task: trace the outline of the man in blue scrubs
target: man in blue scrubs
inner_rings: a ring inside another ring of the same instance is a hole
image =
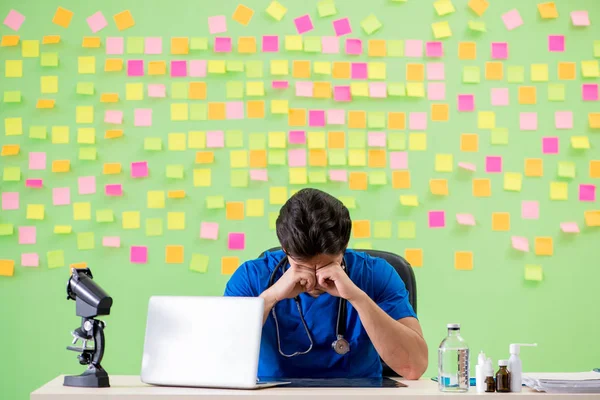
[[[291,197],[282,208],[276,223],[276,231],[283,251],[265,252],[264,257],[243,263],[232,276],[225,289],[225,296],[261,297],[265,300],[264,321],[258,375],[262,377],[289,378],[346,378],[381,377],[382,371],[380,357],[398,374],[408,379],[419,379],[428,367],[428,352],[421,328],[409,300],[405,285],[393,267],[384,260],[347,249],[352,225],[348,210],[339,200],[324,192],[314,189],[303,189]],[[342,355],[333,350],[332,344],[336,339],[340,298],[346,300],[347,304],[344,339],[349,343],[350,351]],[[276,268],[274,284],[269,287],[269,281]],[[299,306],[306,324],[305,328],[299,313]]]

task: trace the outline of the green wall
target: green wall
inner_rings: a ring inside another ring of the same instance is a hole
[[[386,168],[388,184],[354,192],[342,183],[313,184],[335,195],[355,197],[357,207],[351,210],[354,220],[392,221],[392,238],[353,239],[351,245],[366,245],[403,254],[405,248],[423,248],[424,266],[415,269],[419,290],[419,315],[431,353],[427,377],[436,374],[436,348],[445,334],[445,323],[459,321],[474,354],[483,348],[494,360],[507,357],[510,342],[538,342],[540,347],[522,351],[525,371],[587,370],[600,365],[600,320],[595,306],[600,279],[598,228],[584,226],[584,212],[600,208],[597,203],[578,202],[578,184],[598,184],[589,175],[589,161],[598,158],[599,135],[588,128],[587,113],[599,110],[596,102],[581,102],[581,61],[594,59],[593,43],[599,36],[600,9],[594,0],[558,1],[559,19],[541,20],[534,1],[494,1],[480,19],[467,8],[467,0],[453,0],[457,12],[443,18],[436,15],[431,1],[338,1],[336,17],[318,18],[316,2],[284,1],[289,13],[278,23],[263,12],[268,1],[244,0],[256,13],[247,28],[230,19],[237,2],[107,1],[96,3],[76,1],[4,0],[0,6],[1,19],[14,7],[28,18],[18,33],[22,39],[41,39],[43,35],[60,34],[63,42],[53,47],[41,44],[41,51],[59,52],[59,68],[42,68],[38,58],[24,58],[23,79],[0,78],[2,90],[21,90],[23,97],[21,104],[0,104],[0,118],[23,117],[24,136],[0,136],[0,145],[21,144],[19,156],[0,158],[0,166],[21,166],[23,176],[20,182],[0,182],[0,192],[21,192],[21,208],[15,211],[0,211],[0,224],[37,227],[37,245],[18,245],[18,235],[0,236],[0,259],[16,260],[14,277],[0,277],[0,390],[4,399],[21,399],[56,375],[81,373],[75,354],[64,349],[70,342],[70,331],[78,326],[74,303],[65,301],[68,267],[48,269],[46,252],[64,249],[65,263],[88,262],[97,282],[115,298],[111,316],[105,318],[108,345],[104,365],[109,374],[139,374],[147,303],[150,295],[220,295],[229,276],[221,274],[220,257],[230,254],[248,260],[276,243],[275,232],[269,229],[268,213],[278,211],[279,205],[269,205],[269,186],[288,186],[287,166],[269,166],[269,182],[251,182],[247,188],[231,188],[228,149],[215,149],[211,188],[193,187],[192,179],[195,151],[150,153],[143,150],[143,137],[162,137],[165,147],[168,133],[213,130],[243,130],[246,148],[248,132],[288,131],[287,117],[269,115],[268,100],[286,97],[295,108],[380,111],[429,112],[431,102],[425,98],[356,99],[350,103],[335,103],[331,100],[294,98],[292,88],[282,95],[267,88],[267,118],[255,120],[171,122],[168,104],[187,100],[152,99],[125,101],[125,82],[165,83],[170,94],[171,77],[127,78],[125,71],[111,75],[103,72],[106,36],[162,36],[164,54],[155,56],[123,55],[122,59],[170,60],[169,37],[209,37],[206,18],[213,15],[227,15],[229,36],[295,35],[292,19],[310,12],[316,29],[307,35],[332,35],[331,19],[350,16],[355,38],[368,39],[358,23],[372,12],[383,24],[383,28],[369,38],[433,40],[430,23],[448,20],[454,36],[444,40],[446,97],[450,110],[449,122],[427,122],[428,150],[408,153],[413,187],[401,190],[391,188],[391,171]],[[94,105],[98,161],[77,160],[75,105]],[[485,174],[485,155],[502,155],[504,172],[523,172],[524,158],[543,158],[544,177],[524,177],[521,192],[503,191],[503,174]],[[228,202],[265,198],[265,216],[228,222],[224,210],[207,210],[204,204],[206,195],[223,195]],[[264,60],[265,82],[270,85],[267,59],[352,60],[349,56],[283,52],[275,54],[225,55],[192,51],[185,59]],[[484,70],[491,41],[508,41],[510,50],[502,81],[485,81]],[[51,187],[71,187],[71,201],[89,201],[92,205],[92,221],[73,221],[72,206],[53,207]],[[72,139],[69,145],[54,145],[48,140],[29,139],[28,128],[34,125],[69,125]],[[28,152],[45,151],[49,160],[71,159],[71,172],[67,174],[28,170]],[[497,126],[509,129],[509,145],[491,146],[489,129],[477,129],[477,111],[496,111]],[[92,35],[84,20],[100,8],[110,25],[97,34],[103,39],[101,49],[81,49],[82,37]],[[424,63],[432,60],[400,58],[370,59],[362,55],[361,61],[386,61],[388,82],[405,82],[405,63]],[[124,110],[124,138],[105,141],[104,109]],[[167,200],[166,209],[147,209],[145,191],[187,189],[185,200]],[[241,72],[222,76],[208,75],[208,101],[225,101],[225,84],[229,79],[247,80]],[[454,162],[476,163],[478,170],[472,174],[454,167],[452,174],[434,171],[435,154],[454,154]],[[185,245],[185,264],[164,264],[164,245]],[[532,249],[535,236],[548,236],[554,239],[554,256],[536,256]],[[539,127],[535,132],[519,131],[518,112],[538,111]],[[576,81],[558,81],[556,67],[558,61],[578,62]],[[471,195],[472,178],[490,178],[493,196],[477,199]],[[574,111],[574,129],[557,132],[553,121],[554,111]],[[217,242],[198,238],[200,221],[220,222],[220,233]],[[139,230],[122,230],[120,212],[139,210],[143,220]],[[111,16],[125,9],[131,10],[137,25],[119,33]],[[152,128],[133,127],[133,108],[153,108]],[[96,55],[96,75],[77,75],[77,55]],[[152,171],[148,179],[134,180],[129,177],[129,162],[147,160]],[[77,177],[96,175],[98,192],[94,195],[77,195]],[[474,267],[470,272],[454,269],[454,251],[473,251]],[[477,60],[458,61],[457,50],[459,41],[477,41]],[[456,94],[473,93],[476,97],[476,113],[457,113]],[[507,32],[499,15],[517,7],[525,25]],[[142,265],[129,263],[130,245],[149,245],[149,264]],[[43,75],[59,76],[59,93],[41,96],[38,77]],[[568,181],[569,201],[549,200],[549,184],[554,181]],[[548,63],[550,82],[530,83],[529,64]],[[491,107],[490,88],[509,87],[510,107]],[[491,212],[511,213],[510,232],[491,231]],[[537,86],[537,105],[518,105],[518,85]],[[479,133],[479,152],[460,153],[460,133]],[[540,201],[540,220],[521,220],[521,200]],[[541,136],[560,136],[560,155],[541,155]],[[166,212],[186,212],[186,230],[166,230]],[[75,12],[67,30],[50,22],[58,5]],[[163,236],[146,237],[144,219],[162,217],[165,223]],[[227,232],[246,232],[246,250],[227,251]],[[569,18],[570,11],[588,9],[593,25],[574,29]],[[437,197],[430,194],[428,184],[430,178],[448,179],[450,196]],[[462,84],[462,66],[480,66],[483,78],[479,84]],[[566,53],[547,52],[548,34],[566,34]],[[188,269],[192,253],[210,256],[207,273],[197,273]],[[547,102],[548,84],[564,83],[567,96],[565,102]],[[446,228],[428,229],[427,211],[446,210]],[[558,161],[574,162],[578,174],[571,181],[557,178]],[[416,222],[416,239],[397,239],[397,224],[401,221]],[[510,65],[525,66],[525,83],[507,83],[506,68]],[[545,277],[539,282],[524,281],[525,264],[542,265]],[[44,221],[26,220],[26,204],[46,204]],[[77,233],[95,232],[95,249],[77,250]],[[0,67],[4,72],[4,61],[21,59],[20,46],[0,48]],[[185,180],[168,180],[164,173],[167,164],[184,164]],[[532,248],[528,254],[512,250],[510,236],[527,236]],[[20,267],[20,254],[33,251],[40,254],[40,268]],[[108,183],[122,183],[126,194],[121,198],[105,198],[102,187]],[[569,136],[589,136],[592,148],[579,152],[569,147]],[[106,225],[95,222],[95,210],[113,208],[117,221]],[[90,97],[75,94],[76,82],[94,81],[97,93]],[[400,206],[399,194],[418,194],[421,203],[416,209]],[[123,162],[123,173],[112,177],[102,174],[102,163]],[[473,213],[478,224],[472,228],[457,225],[455,213]],[[559,223],[576,220],[583,232],[570,236],[560,232]],[[115,106],[99,103],[100,92],[119,92],[121,99]],[[38,98],[55,98],[57,105],[53,111],[34,109]],[[481,20],[487,24],[487,32],[479,34],[467,30],[468,20]],[[103,248],[102,236],[121,236],[120,249]],[[25,188],[25,178],[44,178],[44,189]],[[73,225],[73,234],[53,234],[53,225]],[[12,33],[2,24],[0,34]],[[365,168],[347,167],[353,172]]]

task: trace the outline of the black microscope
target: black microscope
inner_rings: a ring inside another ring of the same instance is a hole
[[[110,387],[109,376],[100,364],[105,350],[104,322],[93,318],[97,316],[109,315],[113,300],[104,290],[93,281],[92,273],[88,268],[80,269],[73,269],[67,285],[67,299],[76,300],[76,315],[81,317],[81,326],[72,332],[74,346],[79,339],[83,343],[81,347],[67,346],[68,350],[79,352],[78,358],[80,365],[88,365],[88,369],[79,376],[65,376],[63,385],[79,387]],[[93,341],[93,347],[87,347],[87,341]]]

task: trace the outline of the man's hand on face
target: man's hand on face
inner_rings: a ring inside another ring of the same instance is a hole
[[[346,272],[339,263],[334,262],[319,268],[315,272],[317,283],[317,288],[319,288],[333,296],[343,298],[347,300],[351,300],[357,297],[362,292],[352,281]]]
[[[316,275],[313,268],[295,265],[292,265],[275,283],[269,290],[276,301],[280,301],[284,299],[293,298],[304,292],[312,291],[315,287],[316,283]]]

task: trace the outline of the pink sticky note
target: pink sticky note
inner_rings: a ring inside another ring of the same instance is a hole
[[[123,37],[108,37],[106,40],[106,54],[113,55],[118,55],[123,54],[124,50],[124,41]]]
[[[555,114],[555,127],[558,129],[572,129],[573,127],[573,113],[570,111],[556,111]]]
[[[148,250],[146,246],[131,246],[130,251],[130,262],[134,264],[146,264],[148,260]]]
[[[19,193],[17,192],[3,192],[2,195],[2,209],[5,210],[15,210],[19,209],[20,205],[19,198]]]
[[[329,178],[331,181],[338,182],[347,182],[348,178],[347,177],[347,171],[345,170],[329,170]]]
[[[290,167],[302,167],[306,166],[306,149],[291,149],[289,150],[288,151],[288,163]]]
[[[103,29],[108,25],[106,20],[104,16],[101,11],[98,11],[86,19],[86,21],[89,27],[93,33],[96,33]]]
[[[208,22],[209,32],[210,34],[214,34],[223,33],[227,31],[227,27],[226,18],[224,15],[220,15],[216,16],[213,16],[208,18]]]
[[[472,171],[472,172],[476,171],[476,165],[471,163],[461,162],[459,162],[458,165],[461,168],[465,170]]]
[[[522,218],[525,219],[539,219],[539,202],[537,201],[522,201],[521,212]]]
[[[190,60],[189,63],[189,76],[192,77],[204,77],[206,76],[207,68],[207,61],[205,60]]]
[[[108,110],[105,113],[104,123],[117,124],[122,124],[123,122],[123,113],[122,111],[114,110]]]
[[[243,250],[245,247],[245,233],[229,233],[228,236],[228,249],[231,250]]]
[[[325,126],[325,111],[323,110],[309,110],[309,126],[314,127],[320,127]]]
[[[559,152],[559,138],[557,137],[543,137],[542,140],[542,152],[545,154],[558,154]]]
[[[565,50],[565,36],[563,35],[549,35],[548,38],[548,51],[553,52],[564,52]]]
[[[509,104],[509,89],[507,88],[492,88],[491,91],[491,104],[494,106],[508,106]]]
[[[427,91],[428,99],[431,100],[445,100],[446,96],[446,92],[445,90],[446,86],[445,83],[441,82],[429,82],[428,84]]]
[[[486,159],[486,172],[489,173],[501,173],[502,171],[502,157],[500,156],[487,156]]]
[[[289,86],[289,81],[272,81],[272,88],[275,89],[287,89]]]
[[[345,50],[346,54],[351,55],[361,55],[362,53],[362,42],[360,39],[348,38],[347,38],[345,42]]]
[[[160,37],[146,37],[145,40],[145,54],[162,54],[162,38]]]
[[[106,185],[105,186],[105,195],[108,196],[122,196],[123,194],[122,184],[108,184]]]
[[[21,266],[26,267],[38,267],[39,265],[39,255],[36,253],[22,253],[21,256]]]
[[[226,53],[231,52],[232,46],[232,42],[230,37],[215,37],[214,42],[214,52],[219,53]]]
[[[90,176],[86,177],[79,177],[78,180],[78,193],[81,195],[88,194],[92,194],[96,193],[96,177],[94,176]]]
[[[104,236],[102,242],[103,247],[106,247],[119,248],[121,243],[120,237],[116,236],[117,237],[114,237]],[[137,250],[136,252],[136,256],[137,256],[137,252],[142,250]],[[132,254],[133,252],[133,246],[132,248]],[[146,251],[146,256],[147,254],[147,249]]]
[[[325,36],[321,38],[322,49],[322,53],[325,54],[338,54],[340,50],[339,41],[338,37],[332,36]]]
[[[394,170],[398,170],[399,169],[404,170],[408,169],[408,153],[406,152],[390,152],[390,169]]]
[[[226,119],[229,120],[243,119],[244,117],[244,104],[241,100],[237,102],[226,102]]]
[[[26,187],[35,188],[42,188],[43,186],[43,180],[41,179],[26,179]]]
[[[583,84],[582,87],[582,97],[583,101],[598,101],[599,97],[598,88],[598,84]]]
[[[143,60],[128,60],[127,65],[127,75],[131,77],[143,76],[144,74],[144,64]]]
[[[596,199],[596,186],[593,184],[580,184],[579,187],[579,200],[582,201],[594,202]]]
[[[350,102],[352,98],[350,86],[335,86],[334,89],[334,100],[338,102]]]
[[[265,169],[251,169],[250,172],[250,180],[255,181],[268,181],[268,171]]]
[[[572,24],[575,26],[589,26],[590,22],[589,15],[587,10],[584,10],[580,11],[573,11],[571,12],[571,16]]]
[[[362,63],[354,62],[352,63],[351,64],[351,79],[364,80],[366,80],[368,76],[367,67],[367,63]]]
[[[560,224],[561,230],[566,233],[579,233],[580,229],[577,223],[575,222],[564,222]]]
[[[445,211],[429,211],[428,214],[429,227],[432,228],[441,228],[445,227]]]
[[[474,111],[475,107],[474,100],[474,95],[472,94],[460,94],[459,93],[457,103],[458,101],[458,111],[463,112],[467,112]]]
[[[278,52],[279,50],[279,37],[276,35],[264,35],[262,38],[262,52]]]
[[[516,9],[512,9],[502,15],[502,19],[507,30],[512,30],[524,24],[521,16],[518,10]]]
[[[69,186],[64,188],[53,188],[53,205],[55,206],[68,205],[71,203],[70,194],[70,190]]]
[[[311,18],[309,14],[306,14],[302,16],[295,19],[294,18],[294,23],[298,34],[302,34],[310,31],[314,29],[314,27]]]
[[[224,147],[224,135],[223,131],[207,131],[207,136],[206,141],[208,149],[209,148],[220,148]]]
[[[491,55],[492,59],[507,59],[508,57],[508,43],[506,42],[492,42],[491,45]]]
[[[426,56],[432,58],[438,58],[443,57],[443,46],[442,42],[435,41],[437,42],[426,42]]]
[[[162,98],[166,97],[166,88],[164,84],[148,84],[148,95],[149,97],[158,98]]]
[[[147,177],[149,172],[148,168],[148,164],[145,160],[140,162],[132,162],[131,165],[131,177],[136,178]]]
[[[29,169],[32,170],[45,170],[46,168],[46,153],[44,152],[30,152],[29,155]]]
[[[427,113],[425,112],[410,112],[409,115],[409,129],[414,130],[426,130],[427,128]]]
[[[337,19],[332,22],[335,33],[338,37],[352,33],[352,31],[350,23],[349,18],[345,18]]]
[[[304,131],[292,130],[294,131],[289,131],[288,136],[288,140],[290,144],[305,144],[306,142],[306,132]]]
[[[187,61],[183,60],[176,60],[172,61],[171,62],[171,77],[186,77],[187,75]]]
[[[374,98],[387,98],[387,84],[384,82],[370,82],[369,85],[369,97]]]
[[[474,226],[476,225],[474,216],[471,214],[461,213],[463,214],[456,214],[456,218],[458,223],[461,225]]]
[[[537,112],[521,112],[520,115],[520,129],[524,131],[533,131],[537,130],[538,127],[538,123]]]
[[[19,236],[18,243],[22,245],[25,244],[36,244],[36,227],[32,226],[22,226],[18,228]]]
[[[25,16],[17,11],[13,9],[11,9],[4,20],[4,25],[15,31],[18,31],[25,20]]]
[[[345,111],[341,109],[330,109],[328,110],[327,111],[327,124],[330,125],[345,125],[346,121],[345,116]]]
[[[215,222],[201,222],[200,231],[200,238],[203,239],[217,240],[218,238],[219,224]]]
[[[423,56],[423,44],[422,40],[406,40],[405,43],[405,51],[404,53],[406,57],[415,58],[419,58]]]
[[[444,63],[440,62],[438,62],[433,63],[427,63],[427,79],[430,80],[439,81],[443,81],[445,78],[445,68]]]
[[[368,146],[371,147],[386,147],[386,133],[384,132],[368,132]]]
[[[529,243],[527,238],[525,237],[513,236],[511,238],[512,247],[516,250],[524,252],[529,252]]]
[[[313,82],[311,81],[298,81],[300,82],[296,82],[296,96],[299,97],[312,97],[313,95]]]

